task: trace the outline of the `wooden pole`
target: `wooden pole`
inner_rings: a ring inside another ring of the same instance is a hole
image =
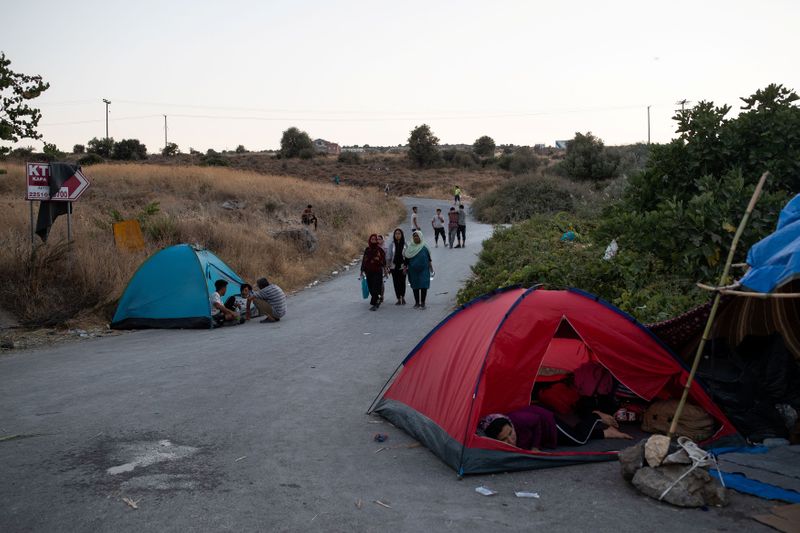
[[[705,344],[709,339],[721,297],[720,293],[717,290],[701,340],[698,346],[692,366],[679,403],[669,429],[668,435],[671,440],[674,436],[687,399],[689,391],[698,367]],[[731,246],[718,286],[722,286],[726,283],[738,242],[761,193],[769,172],[764,172],[760,178],[741,221],[734,236]]]

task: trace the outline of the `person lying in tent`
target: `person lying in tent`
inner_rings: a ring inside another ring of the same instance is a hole
[[[233,311],[227,308],[223,305],[222,298],[227,291],[228,282],[224,280],[220,279],[215,282],[215,292],[210,296],[211,316],[216,326],[223,325],[224,322],[232,322],[238,320],[238,315]]]
[[[617,422],[611,415],[597,411],[593,412],[591,416],[581,418],[577,424],[569,424],[566,420],[539,406],[531,405],[506,414],[491,414],[481,419],[479,427],[487,437],[527,450],[553,449],[559,446],[580,446],[594,439],[633,439],[630,435],[619,431]]]

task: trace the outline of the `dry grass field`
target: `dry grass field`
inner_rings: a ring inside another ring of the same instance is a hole
[[[24,164],[6,163],[7,174],[0,175],[0,272],[0,300],[25,325],[66,325],[109,320],[126,283],[137,267],[158,249],[177,243],[198,243],[211,250],[249,281],[264,275],[289,291],[298,288],[359,256],[370,232],[389,232],[403,215],[402,204],[372,187],[356,188],[218,167],[174,166],[131,164],[97,165],[83,168],[93,185],[75,205],[72,246],[66,242],[66,217],[57,219],[47,244],[41,245],[38,236],[32,256],[28,203],[24,199]],[[312,204],[319,219],[319,248],[313,253],[273,235],[279,230],[300,227],[300,215],[306,204]],[[111,228],[114,220],[139,218],[145,238],[145,252],[126,252],[116,249]],[[227,201],[239,207],[232,209],[221,207]]]
[[[509,179],[511,173],[494,167],[456,168],[449,167],[417,168],[410,165],[405,154],[390,153],[380,154],[360,154],[358,163],[340,163],[336,156],[317,156],[310,160],[294,159],[276,159],[272,153],[254,152],[241,154],[227,153],[221,155],[231,167],[271,175],[286,175],[317,183],[332,183],[333,175],[339,175],[343,184],[359,187],[377,187],[381,189],[388,183],[392,194],[439,198],[450,198],[455,184],[460,185],[465,194],[465,198],[473,198]],[[148,156],[148,163],[174,165],[198,164],[201,157],[196,155],[183,154],[171,157],[152,155]]]

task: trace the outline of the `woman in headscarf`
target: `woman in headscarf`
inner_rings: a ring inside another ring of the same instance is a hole
[[[390,243],[387,258],[387,263],[390,269],[397,301],[395,305],[405,305],[406,281],[406,277],[404,269],[405,260],[403,253],[406,243],[402,229],[398,228],[393,232],[393,237]]]
[[[384,270],[384,279],[388,274],[389,269],[388,248],[385,242],[384,236],[381,234],[377,234],[378,244],[383,251],[386,263]],[[380,303],[384,303],[385,282],[382,280],[380,288],[380,297],[379,299]]]
[[[386,261],[384,251],[380,246],[378,242],[377,234],[372,234],[369,238],[367,247],[364,252],[361,265],[361,277],[365,276],[371,297],[370,302],[370,311],[376,311],[380,304],[380,297]]]
[[[411,285],[415,301],[414,309],[425,309],[425,303],[428,289],[430,285],[430,277],[434,272],[430,252],[424,241],[421,230],[417,230],[412,233],[412,242],[408,243],[403,254],[405,259],[408,278]]]

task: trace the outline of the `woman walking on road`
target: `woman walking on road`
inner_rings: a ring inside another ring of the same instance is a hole
[[[385,259],[384,278],[386,277],[390,267],[389,263],[388,254],[388,248],[385,242],[384,237],[381,233],[377,235],[378,243],[379,247],[383,250]],[[384,302],[385,283],[382,279],[380,290],[380,303]]]
[[[394,289],[397,300],[396,305],[405,305],[406,281],[406,275],[404,270],[405,260],[403,253],[406,246],[403,230],[398,227],[394,232],[389,248],[387,259],[392,277]]]
[[[377,234],[373,234],[369,236],[368,246],[364,252],[361,265],[361,275],[366,277],[368,287],[371,298],[370,301],[370,311],[376,311],[380,304],[381,289],[383,285],[383,278],[385,271],[386,260],[384,250],[379,246]]]
[[[413,231],[412,238],[412,242],[407,244],[404,254],[406,259],[408,279],[411,285],[415,301],[414,309],[425,309],[425,303],[428,290],[430,286],[430,278],[434,273],[430,252],[423,239],[422,231]]]

